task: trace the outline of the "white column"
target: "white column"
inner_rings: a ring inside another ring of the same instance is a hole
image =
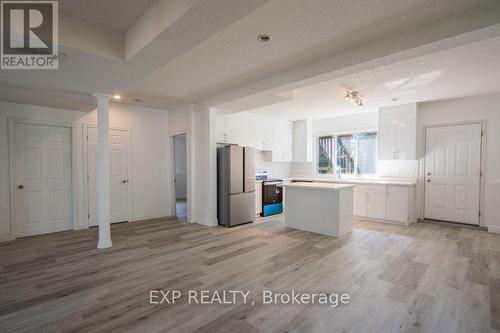
[[[112,246],[110,230],[110,158],[109,131],[109,100],[112,96],[105,94],[96,94],[98,93],[92,95],[97,99],[97,123],[98,145],[97,167],[98,185],[97,199],[98,213],[99,237],[97,248],[101,249],[108,248]]]

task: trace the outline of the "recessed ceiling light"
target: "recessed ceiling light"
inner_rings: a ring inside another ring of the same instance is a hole
[[[263,35],[259,35],[257,38],[258,40],[263,42],[267,42],[271,40],[270,36],[266,34],[261,34]]]
[[[118,94],[116,94],[112,97],[116,100],[120,100],[121,98],[122,97]]]

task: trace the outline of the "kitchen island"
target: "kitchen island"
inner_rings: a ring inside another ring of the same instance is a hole
[[[354,185],[350,184],[318,183],[304,182],[293,182],[284,184],[286,198],[285,221],[285,226],[291,228],[303,230],[335,237],[340,237],[352,231],[353,201],[353,191]]]

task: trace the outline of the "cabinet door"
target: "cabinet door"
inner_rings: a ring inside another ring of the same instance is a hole
[[[248,138],[247,131],[247,122],[243,120],[233,117],[228,116],[225,120],[225,125],[226,141],[233,144],[245,145]]]
[[[366,217],[367,215],[367,207],[366,196],[366,192],[353,191],[353,215],[357,216]]]
[[[272,161],[277,162],[291,162],[293,157],[293,150],[292,146],[293,138],[293,133],[291,128],[287,128],[275,126],[273,130],[274,137],[273,142],[272,157]]]
[[[225,123],[225,116],[220,114],[217,114],[216,117],[216,141],[219,143],[224,143],[226,142]]]
[[[259,148],[258,138],[256,134],[259,129],[259,128],[258,124],[249,121],[245,121],[243,124],[245,127],[243,131],[243,140],[241,144],[248,147]]]
[[[396,121],[393,114],[388,114],[386,115],[380,115],[379,120],[378,143],[378,150],[379,160],[393,160],[396,144],[396,136],[397,138],[396,129]]]
[[[288,128],[284,130],[284,134],[285,136],[283,142],[284,146],[283,149],[284,157],[283,162],[292,162],[293,160],[293,130],[290,128]]]
[[[408,220],[408,208],[409,204],[408,187],[398,186],[388,186],[388,193],[386,205],[386,219],[392,221],[407,222]]]
[[[384,193],[369,192],[367,195],[367,217],[379,219],[386,219],[386,194]]]
[[[261,132],[261,149],[264,150],[271,150],[273,149],[274,137],[274,131],[273,126],[269,125],[262,125]]]
[[[256,183],[255,202],[255,207],[256,205],[255,211],[256,215],[259,215],[262,211],[262,198],[261,183]]]
[[[395,148],[397,159],[402,160],[414,160],[416,155],[415,153],[416,149],[416,117],[414,112],[406,112],[395,115],[396,135],[396,141]]]

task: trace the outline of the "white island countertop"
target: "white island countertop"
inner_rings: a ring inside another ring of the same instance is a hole
[[[326,183],[348,184],[363,185],[371,185],[404,186],[416,186],[416,180],[399,180],[376,178],[371,179],[367,178],[363,179],[350,178],[336,179],[328,177],[315,177],[307,176],[293,175],[283,179],[291,182],[305,182]]]
[[[289,188],[298,188],[302,189],[321,190],[325,190],[336,191],[349,188],[352,188],[356,185],[350,184],[345,184],[333,183],[321,182],[323,183],[316,182],[310,183],[312,182],[302,182],[298,181],[300,182],[289,182],[283,183],[282,187]]]

